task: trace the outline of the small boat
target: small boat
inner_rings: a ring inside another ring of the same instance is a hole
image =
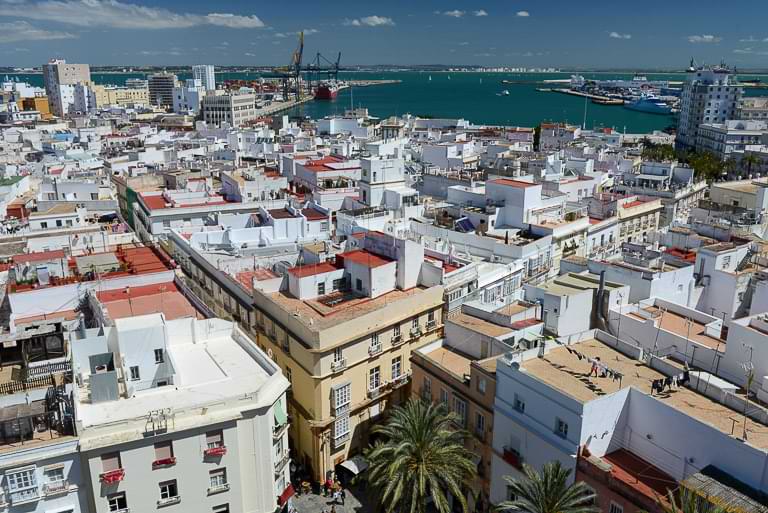
[[[668,115],[672,113],[672,109],[670,105],[666,103],[658,97],[651,95],[645,95],[631,102],[625,103],[624,107],[631,110],[653,114]]]
[[[506,89],[496,94],[499,96],[509,96],[510,94],[510,92]]]
[[[432,81],[432,77],[431,74],[428,78],[428,81]]]

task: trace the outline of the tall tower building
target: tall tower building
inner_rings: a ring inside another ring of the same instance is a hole
[[[60,59],[52,59],[48,63],[43,65],[43,73],[44,85],[48,99],[51,111],[56,116],[62,117],[66,115],[72,102],[74,91],[74,86],[79,83],[90,84],[90,69],[88,64],[72,64]]]
[[[744,89],[737,83],[730,69],[724,65],[712,67],[708,66],[695,67],[693,61],[687,71],[687,79],[684,85],[681,97],[680,111],[676,141],[677,149],[686,149],[693,148],[696,144],[699,128],[702,123],[723,123],[729,119],[734,119]]]
[[[206,91],[212,91],[216,89],[215,78],[215,71],[213,65],[194,65],[192,67],[193,79],[198,80],[201,82]]]
[[[163,72],[149,75],[148,79],[149,99],[151,105],[167,108],[173,107],[173,97],[174,89],[177,85],[177,77],[173,74]]]

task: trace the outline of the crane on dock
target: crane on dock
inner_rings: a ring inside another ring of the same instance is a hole
[[[303,54],[304,50],[304,31],[299,32],[297,48],[293,51],[289,65],[283,67],[275,68],[274,72],[279,75],[282,81],[284,98],[287,100],[292,88],[298,101],[302,99],[302,82],[301,78]]]
[[[326,80],[335,82],[338,81],[338,77],[341,57],[341,52],[338,53],[335,61],[332,61],[324,56],[318,51],[316,55],[304,70],[308,73],[308,87],[311,92],[313,89],[313,82],[319,85],[324,75]]]

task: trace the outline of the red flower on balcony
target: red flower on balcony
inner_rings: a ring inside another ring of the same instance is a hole
[[[220,446],[209,448],[204,451],[204,455],[208,457],[209,456],[220,456],[225,455],[227,451],[226,446],[221,445],[223,446]]]
[[[107,484],[111,484],[122,481],[124,479],[125,473],[124,469],[121,468],[102,473],[100,477],[102,483]]]
[[[504,447],[503,457],[504,461],[518,469],[522,469],[522,458],[520,454],[515,450],[510,448]]]
[[[152,463],[152,467],[155,468],[159,468],[164,467],[171,466],[176,464],[176,457],[167,457],[169,458],[164,458],[156,460]]]

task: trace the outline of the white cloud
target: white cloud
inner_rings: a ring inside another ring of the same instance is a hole
[[[473,12],[473,15],[477,17],[481,17],[488,16],[488,12],[483,9],[480,9]]]
[[[517,17],[529,17],[530,15],[531,14],[527,11],[523,10],[519,11],[516,14]]]
[[[615,32],[616,31],[612,31],[608,34],[610,38],[621,39],[631,39],[632,35],[631,34]]]
[[[244,55],[248,57],[256,57],[257,55],[253,53],[248,52],[247,51]]]
[[[751,48],[734,49],[733,52],[738,54],[755,55],[764,56],[768,55],[768,51],[764,50],[754,50],[756,49],[749,47]]]
[[[389,17],[374,15],[364,17],[355,19],[345,19],[343,23],[344,25],[353,26],[368,26],[372,27],[383,26],[394,26],[395,24],[392,18]]]
[[[474,56],[477,57],[492,57],[495,55],[491,53],[475,53]]]
[[[320,32],[318,29],[310,28],[308,29],[304,29],[303,31],[305,36],[307,35],[311,35],[316,34]]]
[[[105,27],[125,29],[163,29],[186,28],[205,25],[210,25],[238,29],[258,28],[266,26],[256,15],[246,16],[224,13],[212,13],[205,15],[174,12],[164,8],[149,7],[130,3],[124,3],[117,0],[47,0],[32,2],[24,1],[0,3],[0,16],[7,16],[21,18],[56,22],[85,27]]]
[[[6,43],[20,41],[33,41],[71,39],[76,38],[76,35],[66,32],[45,30],[36,27],[25,21],[13,21],[6,23],[0,23],[0,43]]]
[[[687,40],[691,43],[717,43],[722,41],[722,37],[715,36],[710,34],[704,34],[700,35],[694,35],[688,36]]]
[[[441,14],[450,17],[459,18],[463,17],[466,13],[466,12],[461,10],[455,9],[457,10],[443,11],[444,12],[437,11],[438,14]]]
[[[470,43],[466,41],[464,41],[457,44],[460,46],[468,46]]]

